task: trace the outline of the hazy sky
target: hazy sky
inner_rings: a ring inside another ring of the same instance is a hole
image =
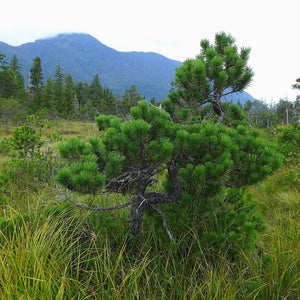
[[[1,3],[0,32],[0,40],[13,45],[19,45],[26,42],[30,42],[40,38],[52,36],[58,33],[75,32],[82,32],[90,34],[106,45],[120,51],[154,51],[173,59],[183,61],[188,58],[193,58],[200,52],[200,40],[206,38],[213,42],[215,33],[221,31],[231,33],[239,47],[245,46],[251,48],[249,64],[255,72],[254,80],[246,91],[256,98],[272,102],[286,97],[294,102],[297,92],[291,89],[291,85],[300,77],[300,37],[299,0],[199,0],[86,0],[82,1],[72,0],[25,0],[10,0]]]

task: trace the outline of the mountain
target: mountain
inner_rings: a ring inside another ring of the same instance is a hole
[[[4,43],[0,43],[0,51],[10,59],[16,54],[23,68],[23,73],[26,78],[31,67],[33,58],[37,56],[41,57],[43,73],[45,79],[50,76],[54,76],[56,66],[60,65],[64,73],[71,73],[74,80],[86,81],[90,83],[97,72],[102,86],[112,89],[114,93],[124,94],[125,90],[130,88],[132,84],[136,85],[138,90],[142,95],[149,99],[154,96],[158,99],[163,99],[168,93],[171,87],[170,83],[174,78],[175,68],[181,64],[181,62],[169,59],[157,53],[133,52],[120,52],[106,46],[93,37],[87,34],[77,34],[61,34],[53,38],[45,39],[40,39],[32,43],[27,43],[20,46],[10,46]]]
[[[244,91],[240,93],[235,93],[228,95],[224,97],[222,97],[222,102],[231,102],[236,104],[239,103],[243,105],[248,101],[248,100],[252,102],[256,100],[257,100],[248,93]]]
[[[126,89],[130,88],[134,83],[141,95],[147,99],[155,97],[158,101],[166,97],[171,87],[171,82],[174,80],[175,68],[181,65],[181,62],[173,60],[156,53],[150,52],[121,52],[113,49],[103,44],[95,38],[87,34],[73,33],[71,34],[60,34],[56,37],[38,40],[18,46],[11,46],[0,41],[0,52],[5,54],[9,60],[16,54],[22,67],[24,77],[28,79],[29,69],[31,68],[33,59],[37,56],[41,58],[44,80],[50,76],[54,77],[56,65],[60,65],[64,73],[71,73],[74,81],[78,80],[90,82],[92,81],[96,73],[98,73],[100,81],[103,87],[108,87],[116,94],[123,95]],[[235,103],[239,97],[247,100],[239,101],[242,103],[253,98],[248,94],[244,92],[238,95],[233,95],[232,99]]]

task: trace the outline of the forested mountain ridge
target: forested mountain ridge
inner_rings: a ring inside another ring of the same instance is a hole
[[[44,80],[55,73],[56,66],[60,65],[64,73],[71,73],[74,80],[91,82],[95,74],[98,73],[101,84],[105,87],[109,88],[116,94],[122,95],[132,84],[136,85],[142,96],[149,100],[154,97],[158,100],[164,99],[167,95],[171,87],[171,83],[174,78],[175,68],[181,65],[181,62],[173,60],[156,53],[150,52],[121,52],[111,48],[103,44],[95,38],[88,34],[74,33],[70,34],[60,34],[56,37],[38,40],[18,46],[11,46],[0,41],[0,52],[5,54],[9,60],[16,54],[22,67],[22,72],[25,78],[26,83],[28,80],[29,70],[32,64],[32,60],[37,56],[41,58]],[[244,103],[248,100],[255,100],[252,96],[245,92],[233,95],[226,100]]]
[[[111,88],[115,94],[119,93],[121,95],[134,83],[143,96],[150,99],[154,96],[158,99],[163,99],[169,92],[174,75],[175,69],[181,62],[169,59],[157,53],[133,52],[120,52],[106,46],[93,37],[87,34],[61,34],[53,38],[40,39],[32,43],[27,43],[16,47],[8,45],[4,43],[0,43],[0,51],[10,58],[16,54],[23,68],[23,73],[26,78],[34,57],[37,56],[41,57],[44,79],[54,74],[56,66],[60,65],[64,73],[71,73],[74,80],[91,82],[97,72],[99,76],[102,86]]]

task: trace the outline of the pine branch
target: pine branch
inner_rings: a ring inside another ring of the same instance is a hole
[[[158,174],[167,168],[166,167],[166,166],[157,169],[153,167],[148,167],[140,170],[124,172],[116,178],[111,180],[106,184],[105,189],[108,191],[123,192],[126,190],[131,190],[141,185],[142,182],[146,182],[148,187],[152,185],[157,181],[153,179],[151,180],[150,180],[154,175]]]
[[[80,204],[71,199],[67,194],[65,189],[64,194],[65,198],[63,199],[67,200],[75,206],[75,207],[87,210],[96,211],[109,211],[113,210],[120,209],[127,207],[133,204],[135,198],[134,198],[130,201],[124,204],[119,205],[115,206],[105,207],[90,207],[86,205]]]
[[[162,218],[163,222],[163,226],[165,230],[169,237],[170,241],[174,240],[173,239],[172,235],[169,229],[168,228],[167,223],[167,219],[165,215],[160,208],[156,206],[153,203],[151,206]]]

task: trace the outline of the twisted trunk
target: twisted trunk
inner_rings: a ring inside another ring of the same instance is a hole
[[[217,124],[219,124],[223,123],[223,121],[225,114],[223,105],[220,99],[214,99],[212,102],[213,107],[214,111],[218,116]]]
[[[145,210],[148,206],[149,207],[153,208],[155,204],[159,204],[176,202],[178,201],[182,191],[182,185],[178,177],[178,172],[174,160],[168,164],[167,168],[169,176],[171,182],[173,187],[172,191],[168,194],[153,192],[149,193],[145,193],[146,189],[151,182],[147,183],[139,188],[137,195],[134,199],[133,205],[132,205],[130,213],[129,226],[129,233],[135,237],[137,237],[141,231],[141,227]]]

